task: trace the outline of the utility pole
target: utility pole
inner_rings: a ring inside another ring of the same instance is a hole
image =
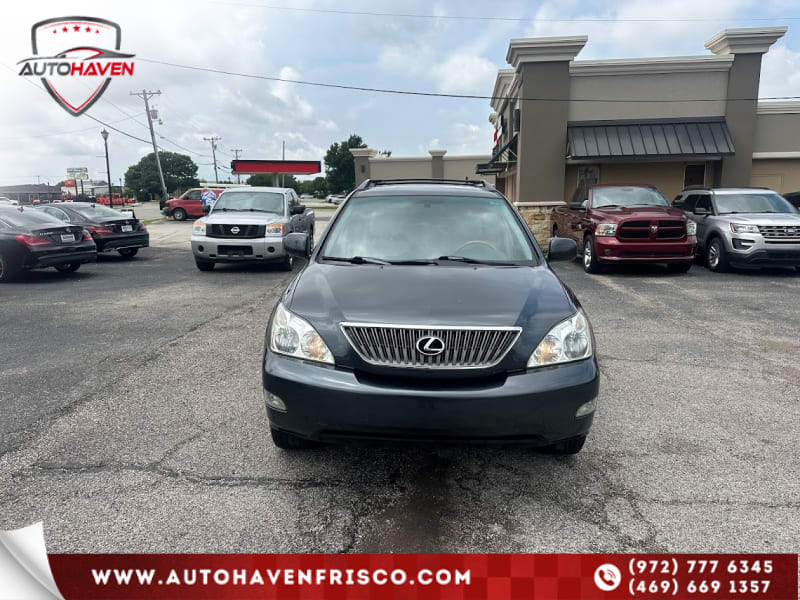
[[[160,90],[153,92],[148,91],[143,89],[141,93],[130,92],[130,95],[138,96],[143,98],[145,106],[152,143],[162,191],[163,199],[164,203],[168,199],[168,195],[161,165],[153,127],[152,119],[148,101],[150,97],[161,94]]]
[[[233,152],[235,156],[235,159],[238,160],[239,158],[239,153],[243,151],[242,149],[231,149],[231,152]],[[237,183],[240,183],[240,175],[241,174],[237,173]]]
[[[213,136],[209,138],[202,138],[206,141],[209,141],[211,144],[213,161],[215,174],[215,182],[219,182],[216,157],[215,153],[216,147],[216,142],[221,140],[221,138],[217,136]]]

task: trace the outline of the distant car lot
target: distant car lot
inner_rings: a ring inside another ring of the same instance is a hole
[[[20,282],[1,286],[0,394],[5,408],[0,433],[0,529],[10,529],[43,519],[50,552],[532,551],[738,551],[744,539],[752,552],[795,552],[800,541],[800,524],[795,517],[800,483],[800,447],[797,443],[800,322],[786,317],[796,313],[800,276],[789,269],[715,274],[699,266],[679,277],[658,266],[622,266],[612,275],[585,275],[578,262],[553,267],[581,300],[594,325],[603,380],[594,427],[581,456],[561,460],[524,449],[451,446],[336,446],[288,456],[271,447],[260,383],[260,359],[267,316],[292,275],[266,267],[225,266],[210,278],[196,272],[188,242],[191,223],[163,222],[150,225],[151,245],[133,261],[106,255],[68,279],[51,270],[25,273]]]

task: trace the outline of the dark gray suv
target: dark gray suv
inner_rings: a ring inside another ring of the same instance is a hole
[[[335,441],[347,438],[395,440],[514,442],[543,446],[560,453],[579,452],[592,423],[598,391],[598,368],[591,326],[576,297],[556,276],[516,208],[500,193],[482,182],[410,181],[367,181],[346,198],[302,272],[286,288],[267,325],[262,384],[274,443],[281,448],[299,448],[313,441]],[[575,241],[556,237],[549,246],[549,260],[572,260],[576,254]],[[292,233],[285,240],[286,249],[301,255],[309,248],[305,233]]]

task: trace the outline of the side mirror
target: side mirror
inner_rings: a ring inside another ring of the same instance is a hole
[[[211,208],[211,206],[209,205],[204,205],[202,208],[204,213],[207,214],[210,212]]]
[[[557,237],[550,240],[548,252],[548,261],[570,261],[576,258],[577,254],[577,245],[575,241],[569,238]]]
[[[306,209],[305,205],[299,204],[291,206],[290,210],[290,214],[295,215],[303,215]]]
[[[283,243],[285,251],[292,255],[303,258],[310,256],[311,252],[311,243],[310,236],[306,233],[297,232],[293,233],[290,233],[283,238]]]
[[[710,214],[710,212],[708,209],[700,207],[695,207],[693,211],[693,214],[702,216]]]

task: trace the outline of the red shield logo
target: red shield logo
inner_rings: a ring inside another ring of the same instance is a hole
[[[104,19],[89,17],[61,17],[42,21],[33,25],[31,35],[33,57],[19,62],[23,65],[20,75],[40,77],[43,85],[56,102],[71,114],[78,116],[90,108],[99,98],[109,85],[113,77],[133,75],[133,54],[120,53],[121,29],[118,24]]]

